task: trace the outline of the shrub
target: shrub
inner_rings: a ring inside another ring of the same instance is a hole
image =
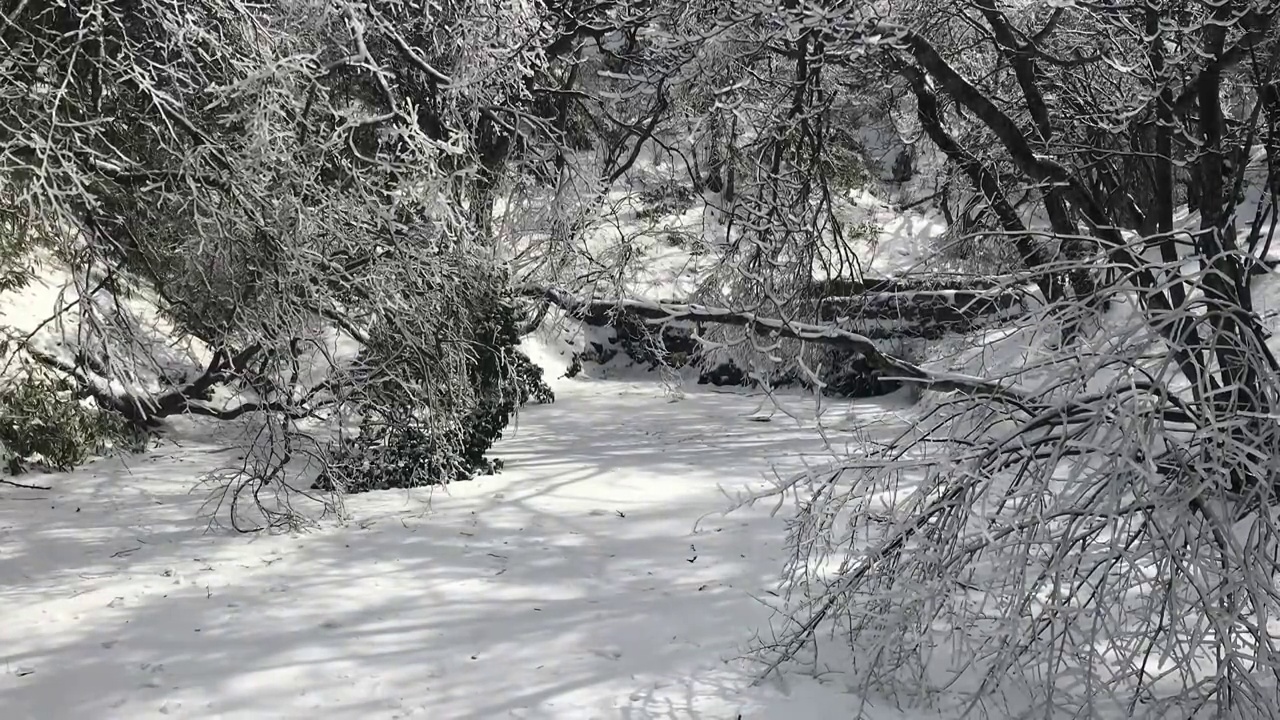
[[[642,207],[636,211],[637,219],[654,219],[682,213],[695,206],[696,195],[692,189],[673,181],[666,181],[643,191],[639,195],[638,200]]]
[[[319,489],[349,492],[416,487],[469,479],[479,472],[493,473],[501,468],[501,462],[485,457],[519,408],[530,402],[553,403],[554,394],[542,378],[542,370],[515,347],[519,339],[519,312],[510,298],[503,298],[480,311],[467,363],[470,384],[469,409],[423,407],[411,397],[404,403],[368,405],[358,436],[339,447],[315,485]]]
[[[42,237],[31,224],[25,214],[14,209],[11,197],[0,190],[0,293],[12,292],[23,288],[32,278],[30,263],[32,253],[39,245]]]
[[[9,473],[19,474],[34,464],[61,471],[69,470],[85,462],[92,455],[119,444],[128,438],[129,431],[122,419],[84,404],[75,398],[73,386],[69,380],[30,375],[15,383],[0,387],[0,457]]]

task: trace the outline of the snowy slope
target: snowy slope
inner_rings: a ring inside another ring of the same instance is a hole
[[[736,236],[739,231],[726,229],[717,196],[693,197],[689,187],[690,171],[680,156],[646,147],[626,177],[601,197],[587,179],[573,177],[560,198],[547,187],[522,188],[520,200],[499,204],[497,224],[519,278],[545,282],[549,280],[606,296],[618,295],[657,298],[686,298],[717,272],[717,248],[726,243],[726,231]],[[867,190],[832,199],[833,211],[842,224],[846,249],[858,257],[858,271],[867,276],[890,277],[937,267],[937,241],[947,228],[942,216],[931,211],[901,210]],[[571,218],[582,230],[566,239],[549,240],[550,213]],[[645,200],[647,194],[679,187],[690,195],[680,200]],[[831,268],[816,262],[814,277],[826,280]],[[900,145],[891,142],[880,150],[896,154]],[[589,158],[580,161],[590,167]]]
[[[117,389],[145,393],[156,392],[198,374],[208,359],[207,350],[195,339],[176,339],[173,326],[157,312],[155,304],[144,293],[128,298],[116,296],[101,287],[97,277],[87,289],[83,280],[72,275],[66,265],[40,253],[35,259],[31,282],[17,292],[0,293],[0,339],[8,337],[67,362],[72,362],[79,347],[90,346],[95,356],[111,358],[113,372],[125,386]],[[101,347],[85,342],[88,322],[109,324],[112,343],[108,353],[103,353]],[[13,360],[21,356],[16,353],[8,358],[0,353],[0,377],[11,377],[18,369]]]

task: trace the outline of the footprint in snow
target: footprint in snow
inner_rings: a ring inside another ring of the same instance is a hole
[[[161,676],[165,670],[164,665],[159,663],[143,663],[139,668],[150,676],[143,681],[142,686],[148,688],[158,688],[163,685]]]

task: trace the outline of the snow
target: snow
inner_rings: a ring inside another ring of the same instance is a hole
[[[913,211],[902,212],[868,192],[857,192],[842,207],[841,219],[851,228],[869,224],[876,229],[870,241],[855,241],[853,245],[864,275],[874,277],[892,277],[936,267],[937,263],[932,261],[938,250],[939,240],[946,231],[946,223],[940,215]]]
[[[113,339],[112,358],[121,364],[114,369],[137,387],[120,388],[127,391],[155,392],[171,382],[198,374],[207,359],[207,351],[194,339],[177,339],[173,325],[161,315],[145,292],[139,292],[132,297],[120,297],[99,288],[93,293],[81,293],[80,285],[65,264],[39,252],[36,259],[32,281],[19,292],[0,294],[0,338],[8,334],[66,362],[71,362],[80,347],[89,348],[82,325],[89,306],[99,322],[109,322],[119,331]],[[0,363],[0,377],[8,377],[16,368]],[[92,278],[95,285],[101,278]]]
[[[238,424],[180,419],[164,446],[144,454],[98,461],[75,472],[18,478],[51,490],[0,485],[0,700],[5,720],[60,718],[619,718],[760,718],[912,717],[850,693],[838,674],[809,677],[792,668],[759,686],[750,652],[774,625],[788,508],[735,507],[738,495],[765,489],[770,468],[782,474],[849,456],[869,437],[912,424],[901,399],[823,403],[819,433],[813,397],[784,394],[782,410],[762,394],[681,387],[678,379],[589,367],[574,381],[558,377],[585,339],[548,331],[528,350],[557,390],[558,402],[526,409],[493,454],[505,461],[503,473],[433,491],[371,493],[347,498],[343,521],[327,519],[307,534],[238,535],[208,525],[202,479],[240,459]],[[715,262],[663,239],[673,229],[713,239],[718,230],[699,207],[654,221],[614,217],[589,232],[595,263],[614,266],[624,293],[655,297],[687,295]],[[855,249],[868,275],[895,276],[927,266],[946,227],[930,212],[903,212],[865,192],[840,203],[845,222],[878,229]],[[1003,328],[935,349],[929,367],[987,375],[1008,373],[1033,386],[1046,379],[1027,371],[1046,356],[1046,328]],[[49,268],[22,294],[0,296],[0,324],[26,334],[42,349],[70,361],[79,310],[63,312],[63,326],[40,324],[76,296],[70,274]],[[160,356],[156,373],[134,368],[136,384],[156,390],[171,371],[199,371],[203,349],[174,347],[155,309],[141,299],[126,308],[142,330],[137,356]],[[1271,275],[1259,282],[1259,312],[1280,313],[1280,284]],[[1108,330],[1134,325],[1132,306],[1120,305],[1105,324]],[[349,356],[351,343],[325,338]]]
[[[566,180],[573,187],[559,196],[542,187],[525,188],[521,200],[498,202],[496,222],[518,277],[535,281],[552,265],[556,283],[572,277],[571,289],[590,295],[659,298],[687,298],[722,274],[718,249],[738,231],[728,229],[713,197],[691,198],[668,213],[644,216],[642,210],[654,210],[639,198],[643,191],[688,184],[691,171],[678,154],[646,146],[625,178],[601,197],[594,188],[595,178],[572,177]],[[832,198],[834,212],[842,224],[846,251],[858,257],[857,269],[816,261],[813,277],[826,280],[833,273],[843,276],[891,277],[942,269],[957,270],[938,260],[938,245],[948,226],[939,212],[902,209],[865,189]],[[582,220],[584,229],[571,248],[560,245],[564,240],[548,241],[546,214],[552,212]],[[882,128],[864,127],[861,131],[883,161],[903,148]],[[916,184],[925,183],[936,170],[931,165]],[[912,187],[910,192],[899,189],[905,200],[925,187]],[[835,240],[826,233],[824,241],[829,256]],[[569,258],[560,255],[570,249]]]
[[[391,491],[348,498],[346,523],[328,522],[311,533],[247,536],[209,529],[199,513],[204,493],[191,491],[203,474],[238,458],[225,426],[179,422],[171,443],[145,455],[100,461],[73,473],[22,477],[53,488],[46,491],[0,486],[0,658],[0,695],[6,719],[87,718],[738,718],[900,717],[896,712],[864,704],[838,684],[794,675],[752,687],[758,668],[745,658],[755,632],[766,634],[783,551],[783,522],[760,507],[725,514],[735,493],[765,486],[760,472],[775,460],[788,467],[832,457],[813,430],[811,399],[791,398],[802,423],[780,414],[758,423],[763,396],[696,391],[674,398],[657,384],[557,380],[558,402],[527,409],[495,453],[507,463],[502,474],[450,486],[447,492]],[[871,403],[831,406],[832,421],[851,425],[854,418],[895,422],[892,411]]]

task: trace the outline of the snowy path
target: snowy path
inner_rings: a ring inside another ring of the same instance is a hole
[[[781,523],[759,508],[725,517],[716,513],[728,504],[718,487],[757,483],[767,459],[822,449],[813,434],[780,415],[768,424],[746,420],[760,399],[700,392],[673,403],[654,385],[569,383],[556,405],[529,409],[497,453],[508,463],[503,475],[453,486],[448,496],[386,492],[351,499],[352,523],[299,536],[206,535],[195,514],[201,498],[187,493],[198,473],[228,459],[213,447],[166,448],[128,461],[107,461],[75,474],[34,479],[56,485],[50,493],[0,488],[0,713],[6,720],[102,718],[573,718],[850,718],[856,699],[806,678],[790,678],[786,687],[747,688],[747,668],[735,658],[770,613],[752,597],[769,591],[780,566]]]

